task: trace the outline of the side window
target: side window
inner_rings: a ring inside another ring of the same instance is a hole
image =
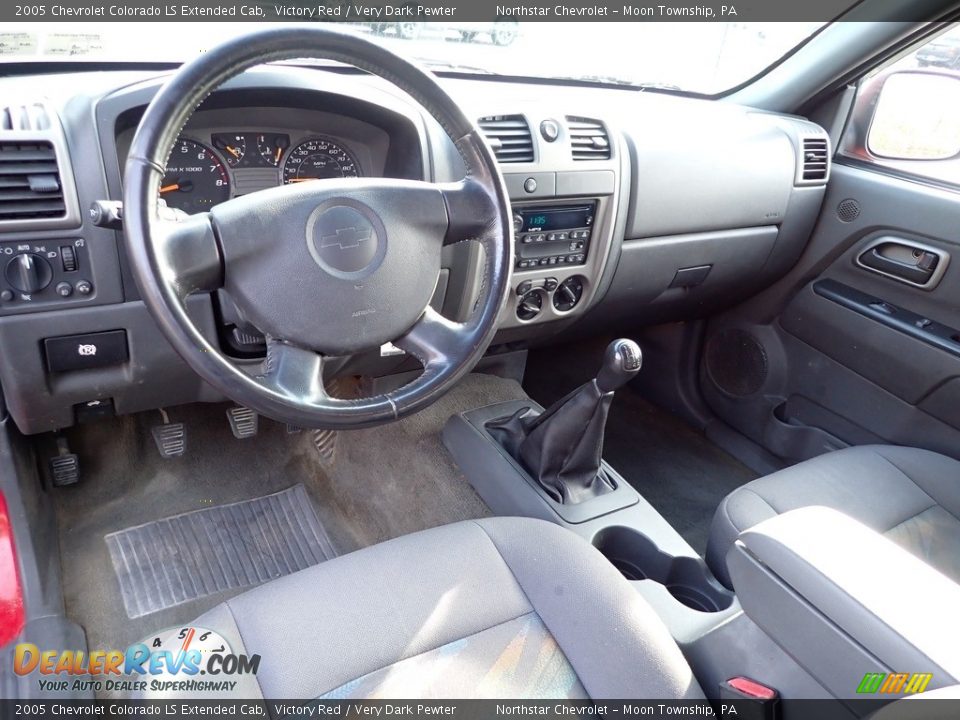
[[[839,154],[913,176],[960,187],[960,26],[953,26],[905,56],[865,77],[860,83],[854,108],[839,149]]]

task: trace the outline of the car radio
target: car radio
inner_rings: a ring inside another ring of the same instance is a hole
[[[583,265],[587,259],[597,202],[590,203],[567,206],[524,207],[515,209],[513,219],[516,242],[515,267],[519,269],[563,265]]]

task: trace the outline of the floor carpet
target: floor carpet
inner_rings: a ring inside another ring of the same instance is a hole
[[[396,423],[379,428],[319,435],[306,431],[289,435],[284,425],[261,418],[259,435],[240,441],[231,434],[223,405],[192,405],[168,409],[171,422],[185,422],[188,434],[186,455],[168,460],[158,455],[150,430],[161,421],[160,412],[144,413],[72,428],[67,434],[72,450],[80,456],[83,478],[79,484],[55,490],[64,591],[68,616],[85,627],[89,647],[99,649],[121,648],[161,629],[187,622],[243,589],[231,589],[131,619],[127,616],[105,538],[110,533],[184,513],[260,497],[303,484],[336,552],[340,554],[400,535],[451,522],[488,515],[489,511],[456,468],[439,439],[441,430],[449,415],[480,405],[524,397],[517,382],[475,373],[430,408]]]

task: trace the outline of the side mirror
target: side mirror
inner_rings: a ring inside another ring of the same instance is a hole
[[[960,73],[925,69],[911,69],[890,74],[885,77],[879,90],[867,135],[867,148],[873,156],[897,160],[944,160],[960,155]]]

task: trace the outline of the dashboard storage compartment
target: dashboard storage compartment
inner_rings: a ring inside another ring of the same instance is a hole
[[[594,546],[630,581],[651,580],[662,584],[677,601],[688,607],[701,612],[718,612],[726,609],[732,604],[734,596],[714,579],[703,561],[689,556],[675,556],[665,553],[647,536],[632,528],[623,526],[609,526],[600,530],[592,539]]]
[[[617,318],[629,317],[634,322],[661,320],[691,313],[702,313],[708,306],[713,312],[718,305],[730,304],[763,283],[763,270],[777,243],[779,229],[775,226],[758,227],[677,235],[628,239],[623,242],[619,262],[603,306],[604,317]]]

